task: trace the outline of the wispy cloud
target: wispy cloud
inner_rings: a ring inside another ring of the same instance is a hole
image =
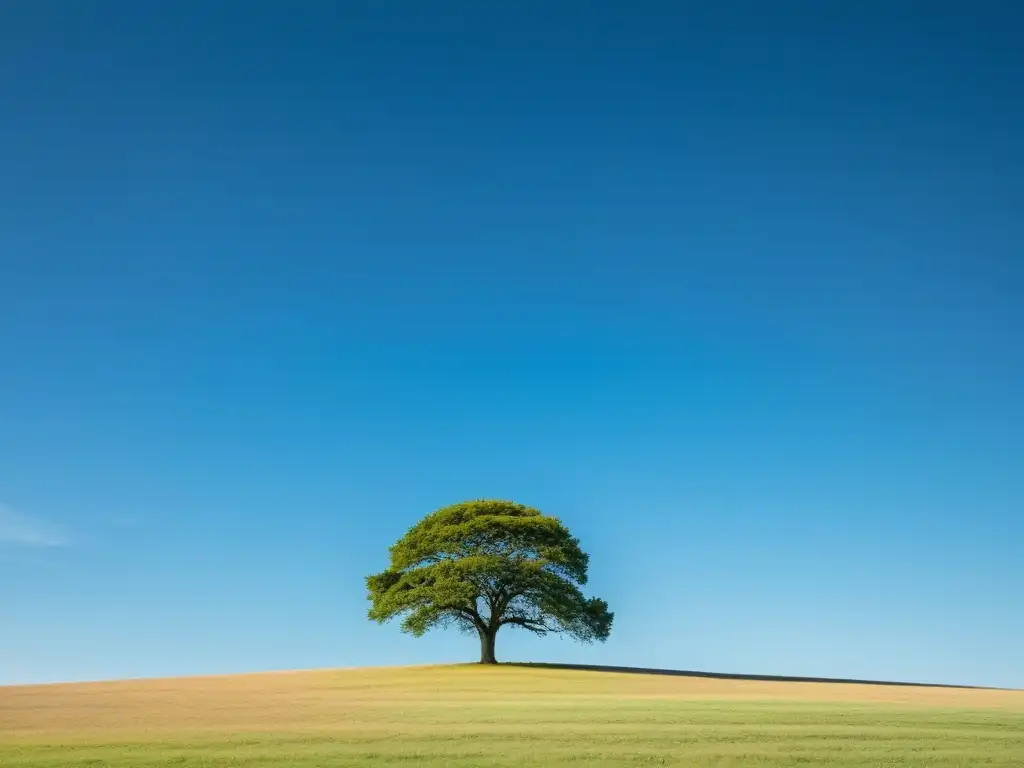
[[[70,534],[62,527],[53,523],[31,516],[0,503],[0,545],[4,544],[35,547],[64,547],[72,544]]]

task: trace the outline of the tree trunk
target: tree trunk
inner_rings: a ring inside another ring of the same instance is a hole
[[[481,655],[480,664],[496,664],[495,651],[495,641],[497,629],[489,629],[480,630],[479,633],[481,644]]]

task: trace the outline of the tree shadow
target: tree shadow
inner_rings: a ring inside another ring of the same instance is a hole
[[[502,665],[526,668],[646,675],[658,675],[730,680],[780,682],[849,684],[930,688],[946,688],[972,690],[1009,690],[984,686],[956,685],[947,684],[817,677],[722,673],[652,668],[533,662],[507,662]]]

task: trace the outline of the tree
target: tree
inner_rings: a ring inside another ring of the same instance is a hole
[[[586,598],[579,588],[586,584],[589,557],[561,521],[529,507],[506,500],[478,500],[451,505],[427,515],[390,548],[390,568],[365,578],[371,607],[367,616],[381,624],[400,616],[402,630],[418,637],[434,627],[454,626],[465,632],[478,634],[481,645],[481,663],[495,664],[495,638],[501,626],[519,627],[541,636],[561,632],[583,642],[606,641],[614,619],[605,600]]]

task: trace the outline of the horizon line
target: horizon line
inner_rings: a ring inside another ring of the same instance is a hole
[[[340,672],[365,670],[416,669],[467,667],[491,668],[510,667],[604,673],[689,677],[695,678],[771,682],[860,685],[1016,692],[1024,693],[1024,688],[945,683],[860,679],[852,678],[734,673],[632,666],[580,664],[550,662],[509,661],[492,664],[482,664],[478,662],[429,663],[402,665],[376,665],[278,669],[237,672],[143,676],[23,683],[0,683],[0,689],[9,688],[110,684],[168,680],[196,680],[267,675],[305,674],[321,672]]]

